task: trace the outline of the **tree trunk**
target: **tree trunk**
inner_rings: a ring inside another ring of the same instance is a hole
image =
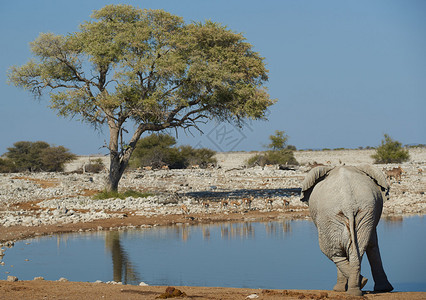
[[[106,188],[107,191],[118,191],[118,185],[123,173],[121,170],[121,166],[120,159],[117,152],[117,155],[113,155],[111,151],[110,156],[110,169],[107,181]]]
[[[122,157],[116,152],[110,151],[110,169],[108,178],[107,183],[107,191],[118,191],[118,185],[121,178],[124,172],[127,167],[132,153],[134,149],[134,147],[129,146],[124,153]]]
[[[124,172],[128,165],[131,156],[141,135],[144,131],[142,125],[136,130],[129,144],[121,156],[118,150],[119,146],[118,144],[121,125],[118,125],[112,120],[108,122],[110,134],[109,150],[110,152],[110,169],[106,184],[106,191],[118,191],[119,182]]]
[[[110,137],[109,145],[110,157],[110,169],[106,184],[106,191],[118,191],[118,184],[122,176],[124,169],[121,172],[121,165],[120,158],[118,150],[118,142],[120,130],[120,125],[119,127],[111,118],[108,122]]]

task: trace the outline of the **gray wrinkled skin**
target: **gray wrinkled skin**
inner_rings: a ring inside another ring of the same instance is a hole
[[[368,280],[360,275],[361,261],[364,253],[366,253],[370,264],[375,283],[374,291],[390,291],[394,289],[389,282],[383,268],[378,245],[376,228],[382,212],[383,202],[387,200],[389,187],[384,176],[380,170],[368,165],[364,165],[356,167],[350,166],[328,167],[319,167],[312,169],[303,180],[301,200],[308,204],[311,216],[318,230],[319,245],[322,252],[337,265],[337,283],[334,288],[335,291],[346,291],[352,295],[362,296],[361,289]]]

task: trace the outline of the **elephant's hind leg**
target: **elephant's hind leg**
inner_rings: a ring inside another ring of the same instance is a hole
[[[337,278],[337,282],[333,289],[333,290],[338,291],[343,291],[347,290],[349,294],[358,296],[362,296],[362,292],[361,290],[367,282],[367,278],[363,277],[360,273],[360,267],[352,266],[346,257],[332,257],[332,261],[335,263],[338,270]]]
[[[347,288],[347,279],[339,268],[337,266],[337,282],[333,289],[334,291],[341,292],[345,292]]]
[[[376,229],[374,229],[371,239],[366,251],[367,255],[371,268],[372,275],[375,282],[374,291],[383,292],[389,292],[393,290],[393,286],[391,284],[388,280],[382,264],[380,253],[379,249]]]

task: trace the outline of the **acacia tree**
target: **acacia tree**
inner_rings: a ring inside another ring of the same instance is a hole
[[[270,135],[269,138],[271,142],[271,143],[266,146],[269,149],[276,151],[285,149],[287,143],[288,137],[285,133],[284,131],[275,130],[275,135]]]
[[[236,33],[217,23],[210,21],[185,24],[182,18],[160,10],[139,9],[128,5],[108,5],[92,14],[92,21],[81,24],[79,31],[64,36],[44,32],[30,44],[34,58],[24,65],[11,67],[8,74],[10,82],[33,93],[37,97],[47,90],[50,94],[50,107],[64,117],[77,117],[99,129],[106,123],[109,130],[110,169],[107,184],[107,190],[117,190],[119,181],[127,165],[138,140],[144,132],[155,132],[170,128],[184,128],[197,127],[198,122],[205,122],[210,119],[232,122],[241,126],[243,118],[264,119],[266,109],[275,102],[269,96],[263,84],[268,80],[267,73],[262,57],[252,50],[252,45],[247,42],[242,34]],[[123,131],[129,130],[129,122],[135,126],[127,143],[123,139]]]

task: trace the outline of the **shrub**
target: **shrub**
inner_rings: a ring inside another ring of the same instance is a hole
[[[13,167],[13,171],[16,172],[28,171],[32,172],[49,171],[49,172],[62,171],[65,163],[74,159],[76,156],[68,151],[69,150],[62,146],[56,147],[51,147],[48,143],[40,141],[36,142],[21,141],[14,143],[14,147],[8,148],[8,152],[5,154],[6,158]]]
[[[248,167],[259,166],[263,167],[264,166],[268,163],[265,156],[266,155],[260,154],[253,156],[248,159],[246,163]]]
[[[374,163],[379,164],[395,163],[399,163],[410,160],[409,153],[407,149],[403,149],[401,143],[392,139],[389,135],[385,134],[384,136],[384,140],[381,141],[381,145],[376,149],[376,153],[371,156],[375,161]]]
[[[0,158],[0,173],[10,173],[15,172],[15,168],[12,161],[9,159],[4,159]]]
[[[253,156],[247,162],[248,167],[259,166],[263,167],[268,164],[291,165],[298,165],[298,163],[294,156],[293,151],[288,149],[284,149],[277,151],[266,151],[265,153]]]
[[[150,166],[154,168],[159,168],[165,165],[172,169],[186,168],[191,165],[198,165],[206,167],[209,164],[214,164],[217,162],[213,157],[216,152],[205,148],[199,149],[195,149],[190,146],[171,147],[176,144],[175,138],[169,135],[163,134],[153,134],[140,140],[139,140],[130,162],[131,167],[138,168],[136,167]]]
[[[89,161],[89,164],[86,164],[84,167],[84,172],[94,173],[98,173],[102,172],[105,168],[105,166],[101,158],[99,158],[92,161]]]
[[[139,140],[132,156],[130,163],[131,167],[152,166],[150,167],[158,168],[164,165],[169,165],[174,163],[172,162],[179,160],[178,154],[175,148],[170,148],[176,144],[176,140],[172,136],[164,134],[153,134]]]
[[[41,165],[40,169],[49,172],[60,172],[64,170],[64,164],[69,161],[73,160],[77,157],[73,154],[68,152],[69,150],[62,146],[56,147],[50,147],[45,149],[40,153],[40,157]]]
[[[213,156],[217,153],[210,149],[204,148],[196,149],[188,145],[179,147],[179,151],[181,155],[183,167],[186,168],[193,165],[198,165],[202,168],[206,168],[209,164],[214,165],[218,162]]]

